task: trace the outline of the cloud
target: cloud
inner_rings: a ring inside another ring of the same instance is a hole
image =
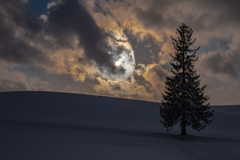
[[[161,64],[165,64],[170,62],[172,60],[172,56],[171,58],[170,53],[174,54],[175,53],[172,42],[168,41],[164,43],[161,48],[161,52],[159,54],[160,59],[161,57],[160,62]]]
[[[164,69],[162,67],[160,64],[151,64],[147,66],[146,69],[145,73],[143,75],[144,79],[149,82],[152,86],[153,92],[155,92],[155,94],[160,95],[162,94],[164,89],[165,89],[165,81],[166,77],[170,75],[170,73]],[[159,100],[161,99],[157,99],[155,100]]]
[[[8,1],[0,1],[1,10],[0,13],[0,17],[1,21],[0,26],[0,58],[6,60],[10,62],[21,64],[25,64],[44,63],[49,64],[51,63],[45,54],[39,49],[27,42],[33,40],[41,32],[42,28],[42,21],[38,19],[28,11],[26,5],[20,1],[10,0]]]
[[[240,2],[236,0],[207,1],[187,0],[171,1],[155,0],[131,0],[125,1],[105,0],[55,0],[48,3],[46,14],[37,17],[30,12],[27,0],[9,0],[0,2],[1,9],[0,14],[0,60],[7,64],[1,72],[5,74],[5,78],[0,79],[2,90],[46,90],[54,83],[41,81],[41,77],[33,79],[20,71],[21,67],[37,67],[52,75],[70,75],[76,83],[88,86],[93,93],[114,96],[152,100],[161,100],[161,95],[165,86],[164,82],[170,68],[169,62],[171,58],[168,53],[174,53],[170,35],[176,37],[176,28],[183,22],[193,28],[193,38],[197,38],[195,46],[201,47],[197,54],[199,58],[196,64],[196,68],[199,72],[203,81],[207,83],[209,96],[217,102],[216,93],[227,88],[240,88],[236,82],[239,77],[240,44],[239,31],[240,23],[238,6]],[[118,60],[122,60],[122,64],[119,68],[113,64]],[[66,89],[62,88],[58,90],[80,91],[76,88]],[[237,96],[239,92],[235,89],[233,93]],[[147,49],[141,49],[140,45],[148,47]],[[155,56],[149,59],[148,53]],[[236,97],[230,100],[236,102]],[[138,50],[131,46],[138,46]],[[17,80],[13,78],[16,73]],[[229,84],[236,83],[234,87]],[[219,97],[225,95],[218,93]]]
[[[60,1],[56,1],[48,2],[47,5],[47,9],[51,9],[50,8],[55,6],[59,4],[60,3],[62,2],[59,0]]]
[[[98,94],[102,94],[102,95],[119,97],[124,98],[131,98],[145,100],[154,100],[153,97],[152,93],[149,93],[145,87],[141,85],[140,85],[132,78],[128,81],[129,80],[121,81],[122,82],[111,80],[105,80],[100,77],[97,78],[99,84],[94,86],[94,88],[97,92]]]
[[[27,0],[20,0],[24,3],[27,3],[29,1]]]
[[[213,105],[229,105],[231,101],[231,105],[239,105],[240,101],[239,97],[240,97],[239,89],[238,87],[234,85],[229,87],[230,86],[226,86],[222,85],[210,90],[207,90],[206,94],[209,95],[211,95],[209,100],[212,106]]]
[[[106,33],[98,26],[93,18],[83,6],[76,0],[66,0],[61,3],[50,8],[49,11],[47,25],[46,23],[48,33],[49,33],[56,39],[57,43],[65,48],[71,48],[71,41],[68,41],[68,39],[75,35],[79,41],[78,48],[83,48],[86,58],[91,62],[96,63],[99,71],[111,78],[111,77],[115,77],[119,78],[125,75],[130,76],[127,72],[127,67],[134,68],[135,62],[133,52],[130,45],[126,42],[118,41],[115,37],[110,35]],[[118,69],[114,64],[116,60],[123,57],[125,57],[128,62],[129,62],[130,66],[121,65]],[[110,76],[109,75],[114,75]]]
[[[40,19],[44,20],[43,21],[43,22],[47,22],[48,18],[48,16],[44,14],[42,14],[41,16],[40,14]]]
[[[40,84],[43,84],[48,85],[50,83],[46,81],[41,81]]]
[[[221,0],[221,3],[215,0],[211,1],[184,0],[174,1],[168,1],[151,0],[146,8],[141,5],[131,8],[134,12],[136,17],[132,19],[139,25],[144,26],[145,31],[151,35],[156,36],[158,41],[162,40],[162,36],[167,39],[170,39],[170,35],[175,35],[176,29],[181,23],[185,23],[193,28],[194,33],[193,36],[197,38],[197,45],[201,44],[205,46],[209,39],[210,38],[229,38],[229,36],[234,39],[234,38],[239,36],[236,32],[240,25],[240,19],[235,15],[239,15],[240,13],[236,6],[239,2],[236,0],[227,1],[225,0]]]
[[[97,78],[99,84],[95,84],[94,86],[95,92],[103,94],[109,96],[117,96],[125,98],[130,98],[146,100],[153,101],[159,101],[162,99],[161,94],[163,91],[165,87],[164,82],[166,78],[169,74],[167,71],[162,68],[160,64],[153,64],[146,66],[140,64],[137,68],[138,68],[135,72],[135,76],[130,79],[123,81],[105,80],[100,77]]]
[[[146,71],[143,76],[146,78],[144,79],[149,79],[151,76],[153,79],[153,75],[155,80],[156,77],[157,81],[161,81],[166,79],[166,77],[170,74],[167,71],[162,68],[160,64],[150,64],[152,65],[148,65],[146,68]]]
[[[222,53],[216,52],[210,52],[207,54],[200,57],[197,68],[200,68],[201,72],[205,73],[204,72],[203,70],[208,71],[210,71],[210,74],[219,74],[229,76],[232,78],[238,78],[239,76],[239,72],[240,66],[239,64],[240,56],[239,52],[228,50],[227,51]]]
[[[40,83],[37,81],[41,81],[38,78],[32,79],[31,78],[29,83],[29,78],[23,73],[16,71],[8,71],[8,70],[4,68],[0,68],[0,75],[1,73],[0,82],[0,92],[13,91],[50,91],[50,90],[47,85],[36,85],[36,83]]]
[[[48,14],[37,17],[31,14],[27,7],[26,3],[19,1],[12,3],[13,0],[5,2],[0,2],[1,6],[4,9],[0,12],[0,16],[3,20],[0,26],[0,58],[5,60],[11,63],[15,63],[21,65],[33,65],[45,68],[49,73],[66,74],[72,74],[72,77],[76,80],[84,81],[87,76],[97,75],[104,78],[117,79],[124,79],[131,76],[134,70],[135,64],[135,59],[133,51],[130,44],[123,35],[118,35],[112,32],[107,33],[104,29],[98,26],[92,16],[78,0],[70,0],[54,1],[48,4]],[[68,61],[71,52],[80,52],[77,57],[75,55],[76,60]],[[120,59],[123,60],[121,67],[115,67],[114,62]],[[91,72],[88,68],[95,69]],[[82,61],[77,61],[80,59],[85,59]],[[57,54],[61,53],[61,57]]]
[[[33,84],[39,83],[40,79],[36,77],[37,78],[30,78],[30,83]]]

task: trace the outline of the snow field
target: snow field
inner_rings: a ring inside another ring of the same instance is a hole
[[[90,160],[126,160],[130,159],[145,160],[173,159],[210,160],[235,160],[240,159],[240,106],[214,106],[213,109],[215,110],[214,121],[201,132],[197,132],[187,128],[188,136],[180,136],[180,127],[176,126],[171,132],[167,133],[165,128],[160,124],[159,103],[112,98],[63,93],[45,92],[8,92],[0,94],[0,99],[1,103],[0,110],[0,160],[7,160]]]

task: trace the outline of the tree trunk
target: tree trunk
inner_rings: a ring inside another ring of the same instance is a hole
[[[181,127],[181,135],[186,135],[186,130],[185,117],[185,112],[182,113]]]
[[[186,127],[184,122],[183,121],[182,126],[181,135],[186,135]]]
[[[185,74],[185,51],[186,50],[182,49],[182,55],[183,53],[182,58],[183,56],[182,63],[183,67],[181,68],[183,69],[182,73],[183,75],[182,76],[184,77],[183,82],[184,86],[184,90],[186,90],[185,85],[186,87]],[[181,135],[186,135],[186,131],[185,118],[185,112],[183,108],[182,115],[182,120],[181,121],[182,124],[181,128],[182,126]],[[183,98],[185,101],[185,92],[183,92]],[[185,45],[183,45],[183,48],[185,48]]]

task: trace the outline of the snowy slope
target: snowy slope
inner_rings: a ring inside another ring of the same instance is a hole
[[[150,102],[138,101],[122,99],[73,94],[65,93],[43,92],[11,92],[7,93],[0,93],[0,160],[81,160],[85,159],[100,160],[120,160],[131,159],[135,160],[184,159],[202,160],[221,159],[235,160],[240,159],[240,106],[218,106],[212,107],[215,111],[214,122],[200,133],[187,128],[188,136],[183,137],[179,135],[180,131],[179,127],[175,127],[175,129],[169,133],[160,125],[159,104]]]

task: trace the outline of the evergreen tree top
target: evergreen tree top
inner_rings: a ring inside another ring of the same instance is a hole
[[[171,36],[171,37],[173,41],[174,49],[178,51],[179,50],[184,50],[190,52],[194,52],[198,50],[199,50],[199,46],[197,49],[193,49],[193,50],[189,48],[189,47],[195,43],[196,39],[197,38],[193,39],[191,37],[193,33],[193,32],[192,28],[191,28],[185,24],[183,22],[181,27],[180,25],[178,29],[177,27],[177,32],[176,32],[178,36],[177,39],[176,39]]]

